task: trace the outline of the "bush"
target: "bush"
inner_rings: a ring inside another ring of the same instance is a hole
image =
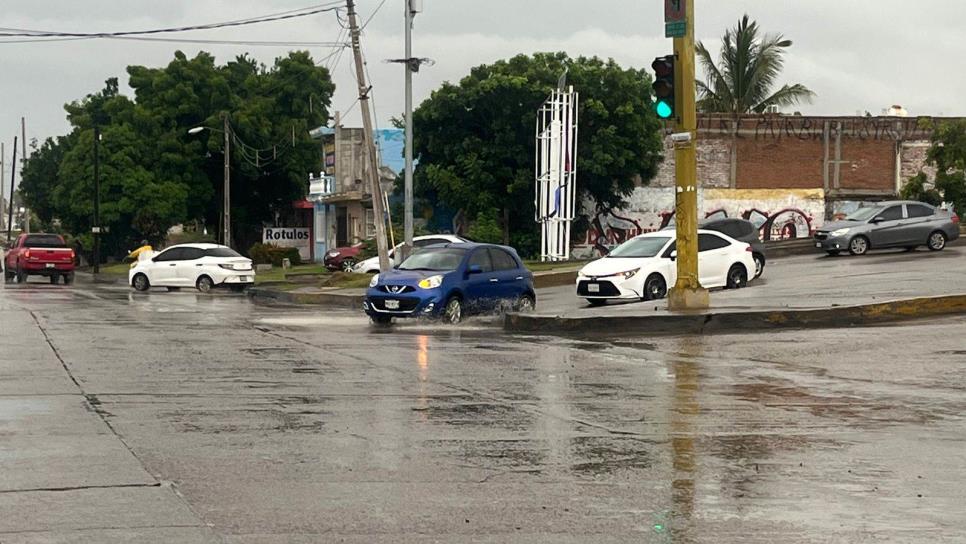
[[[478,214],[472,225],[467,231],[468,237],[476,242],[485,243],[501,244],[503,241],[503,230],[501,229],[498,217],[498,210],[494,209],[490,209]]]
[[[282,266],[282,260],[288,258],[292,266],[296,266],[301,264],[301,258],[297,248],[285,247],[281,247],[270,244],[257,243],[252,245],[248,252],[250,257],[255,264],[270,264],[274,266]]]

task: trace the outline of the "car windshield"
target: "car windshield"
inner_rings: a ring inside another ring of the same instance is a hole
[[[875,217],[878,213],[882,211],[881,207],[872,206],[874,207],[867,207],[861,208],[849,215],[844,219],[847,221],[866,221]]]
[[[634,238],[625,242],[614,249],[608,256],[618,258],[647,258],[656,256],[671,238],[665,237],[650,236],[644,237]]]
[[[219,247],[206,250],[204,255],[211,257],[241,257],[243,256],[231,249],[226,247]]]
[[[450,271],[455,269],[459,266],[466,254],[466,249],[456,248],[428,248],[413,254],[399,266],[400,270]]]

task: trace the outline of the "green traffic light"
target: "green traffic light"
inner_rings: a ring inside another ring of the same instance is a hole
[[[659,101],[656,106],[656,112],[659,117],[663,119],[667,119],[671,117],[673,113],[671,106],[667,102],[663,101]]]

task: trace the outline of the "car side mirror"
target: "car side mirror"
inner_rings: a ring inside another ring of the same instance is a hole
[[[882,216],[877,216],[872,219],[872,223],[876,223],[875,224],[886,221],[884,220],[886,219]]]
[[[470,265],[467,269],[467,274],[471,275],[476,274],[480,274],[484,271],[480,265]]]
[[[675,261],[677,257],[677,252],[678,251],[674,250],[670,252],[669,257],[670,260]]]

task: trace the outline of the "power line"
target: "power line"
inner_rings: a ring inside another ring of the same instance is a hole
[[[382,1],[373,12],[370,16],[363,24],[360,28],[360,32],[365,29],[372,20],[381,9],[386,2],[386,0],[382,0]]]
[[[325,12],[337,11],[342,2],[328,2],[328,3],[283,13],[246,19],[180,27],[174,27],[134,31],[91,33],[81,33],[11,28],[0,28],[0,37],[63,37],[86,38],[108,38],[126,36],[205,30],[248,25],[303,17]]]

